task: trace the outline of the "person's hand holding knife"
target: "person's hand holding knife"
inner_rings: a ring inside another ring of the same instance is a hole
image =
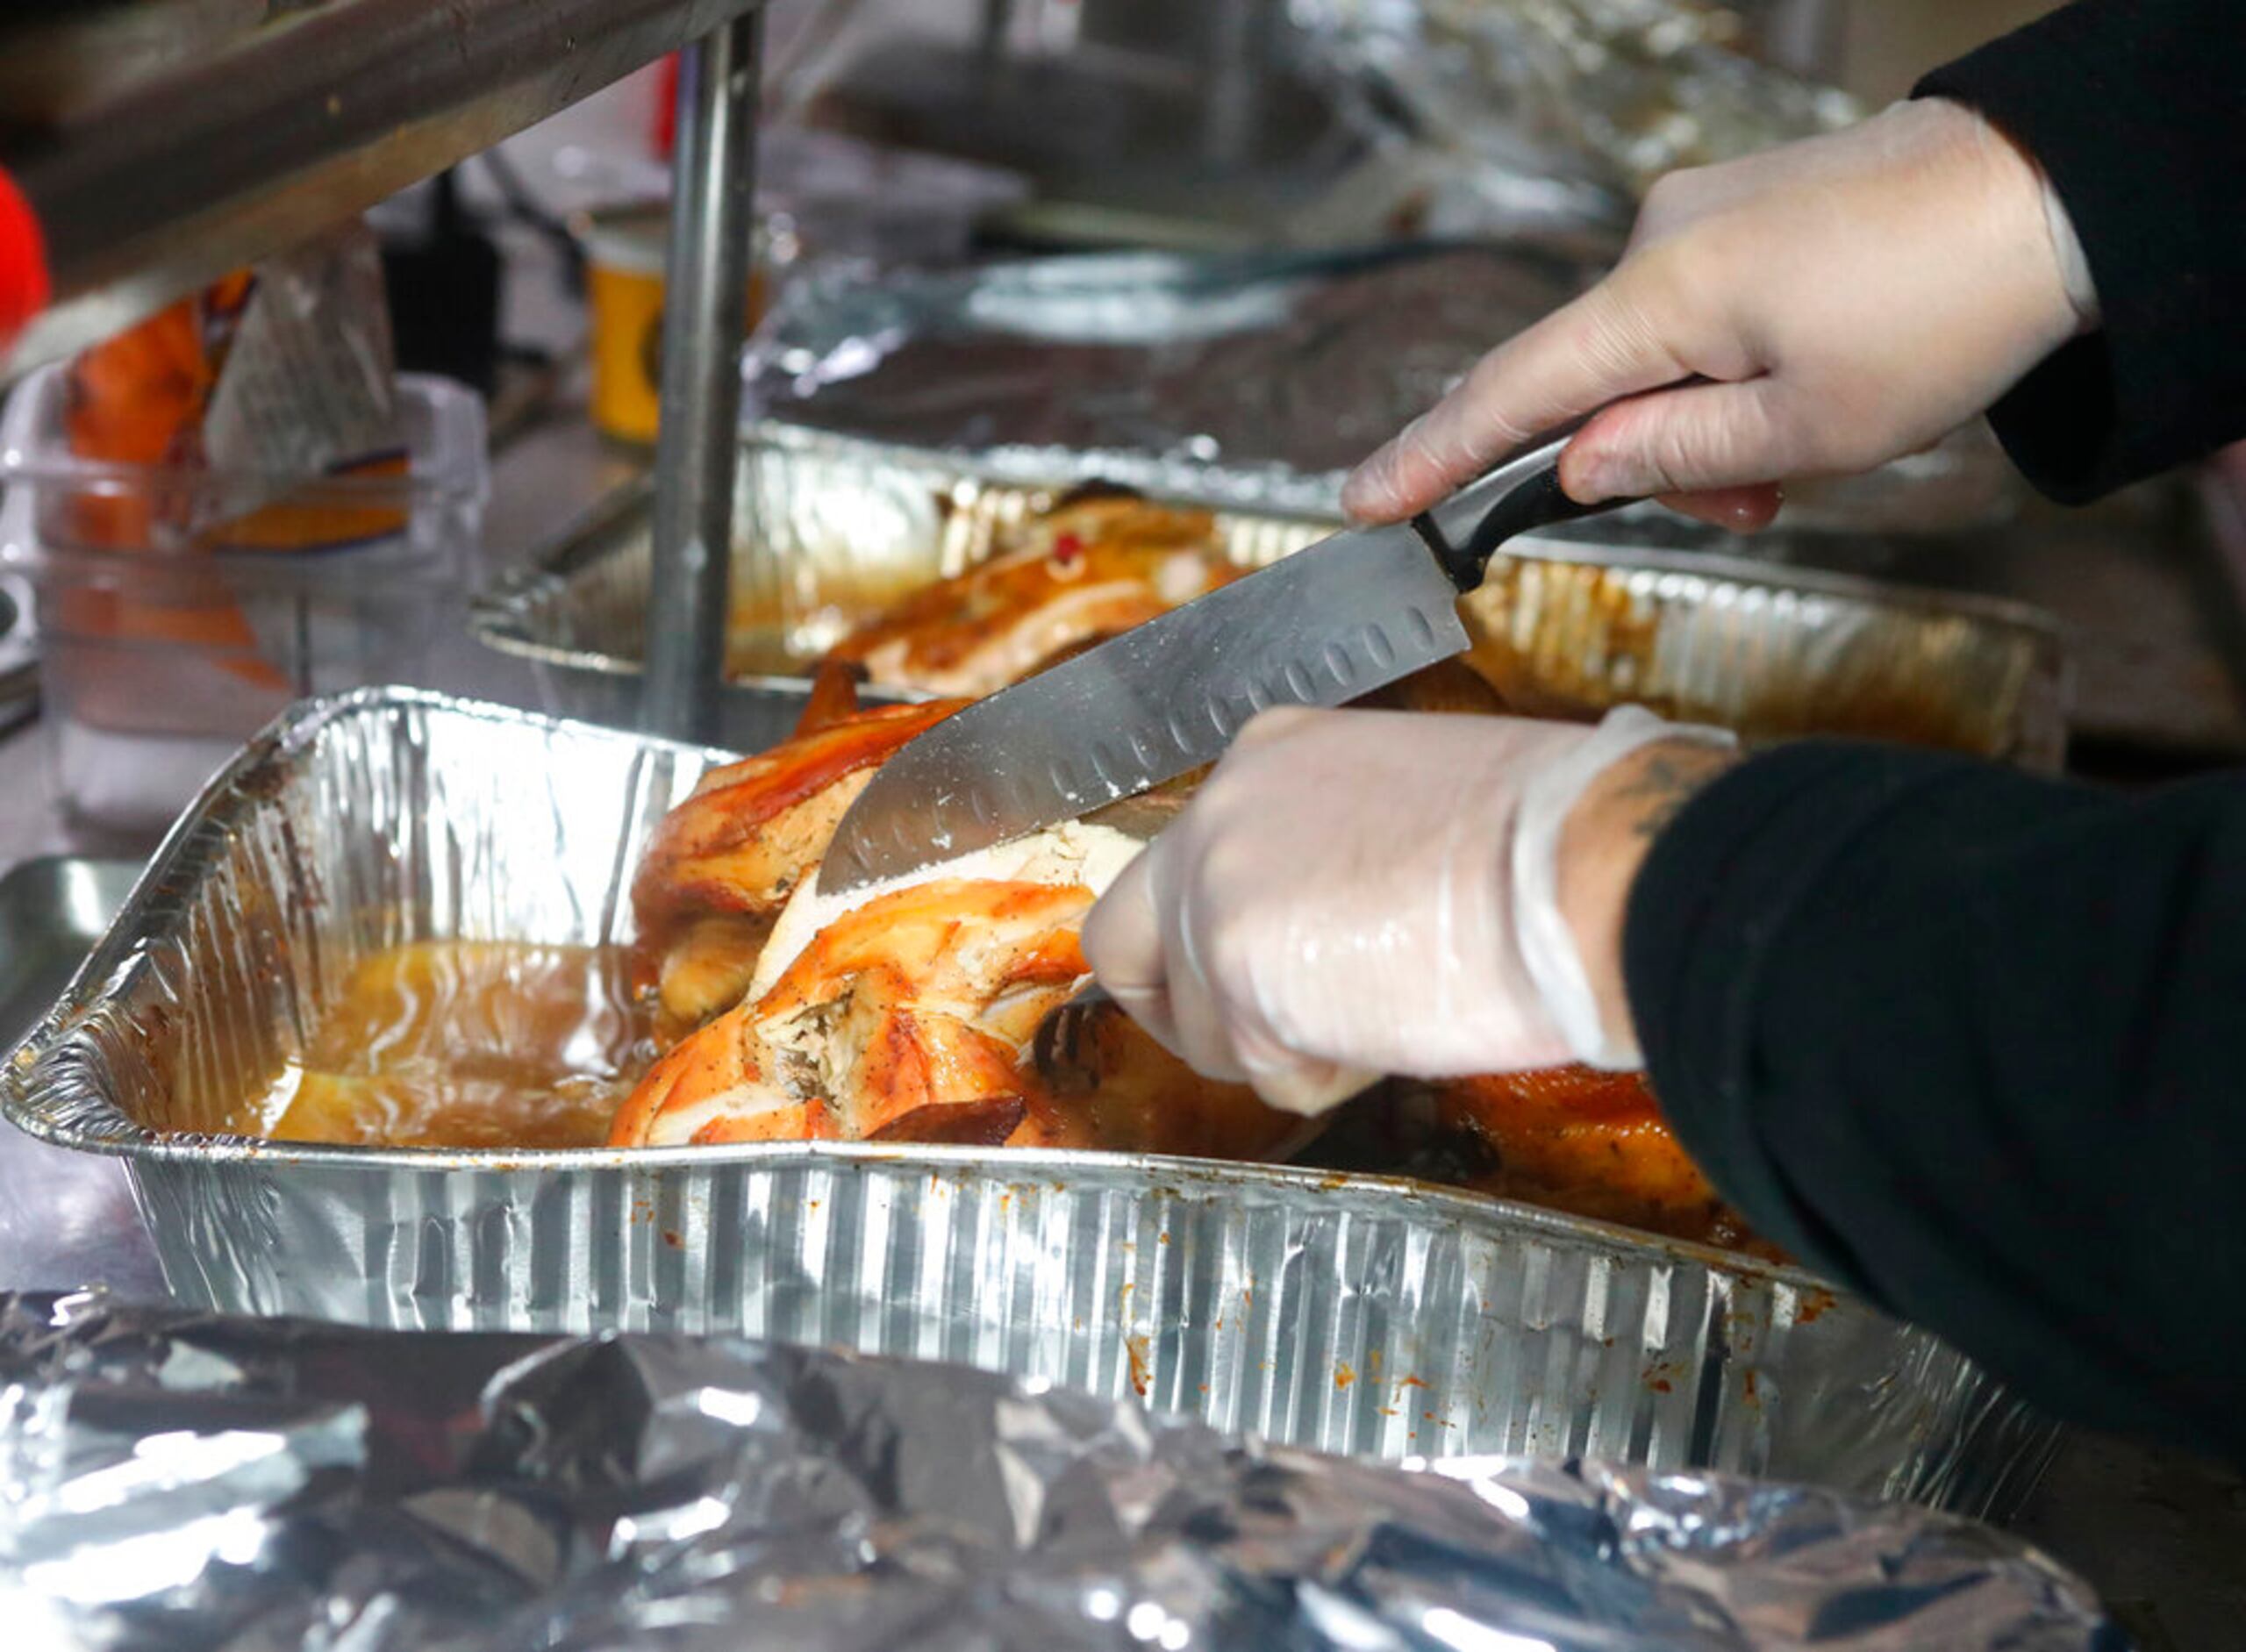
[[[1099,902],[1084,938],[1100,983],[1172,1050],[1209,1076],[1247,1080],[1276,1105],[1321,1111],[1384,1072],[1431,1077],[1527,1069],[1576,1060],[1626,1067],[1640,1058],[1619,955],[1629,889],[1655,833],[1735,759],[1720,740],[1630,712],[1593,730],[1517,720],[1283,711],[1252,721],[1184,813]],[[1759,528],[1774,516],[1784,480],[1866,469],[1933,443],[1985,409],[2051,351],[2095,323],[2095,302],[2072,232],[2031,159],[1970,110],[1938,100],[1899,106],[1846,132],[1665,181],[1654,190],[1619,268],[1584,297],[1490,353],[1452,394],[1358,469],[1343,500],[1361,520],[1398,521],[1433,504],[1541,433],[1593,414],[1566,450],[1560,479],[1578,503],[1648,495],[1727,526]]]

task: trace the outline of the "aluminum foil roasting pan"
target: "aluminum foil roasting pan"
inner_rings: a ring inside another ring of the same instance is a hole
[[[1733,1470],[2002,1515],[2034,1484],[2056,1434],[1959,1354],[1806,1276],[1502,1203],[1381,1178],[1116,1155],[794,1145],[631,1152],[370,1150],[184,1134],[280,1071],[357,957],[388,943],[453,937],[597,944],[627,938],[629,876],[646,833],[714,753],[404,690],[372,690],[301,705],[247,748],[178,828],[63,999],[6,1064],[0,1099],[16,1124],[54,1142],[124,1158],[173,1289],[190,1304],[397,1327],[718,1333],[957,1362],[1148,1402],[1292,1445],[1395,1456],[1521,1452]]]
[[[1703,552],[1574,536],[1527,540],[1493,561],[1483,588],[1465,603],[1481,663],[1523,708],[1597,711],[1629,700],[1762,738],[1822,733],[1906,739],[2053,769],[2064,756],[2070,672],[2056,628],[2034,608],[1983,597],[1920,592],[1849,576],[1791,569]],[[739,477],[743,535],[734,545],[737,680],[725,706],[724,740],[747,749],[784,737],[805,685],[770,669],[830,645],[856,615],[987,556],[1008,529],[1051,504],[1068,482],[1041,486],[1002,476],[957,456],[766,422],[744,449]],[[650,570],[647,494],[633,489],[478,598],[472,626],[484,644],[537,662],[554,711],[622,726],[633,723]],[[1217,532],[1234,561],[1259,567],[1331,533],[1333,520],[1228,504],[1216,510]]]

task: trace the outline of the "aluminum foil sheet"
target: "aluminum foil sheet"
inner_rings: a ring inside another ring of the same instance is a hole
[[[1673,1652],[1684,1648],[2100,1650],[2122,1644],[2086,1585],[2011,1539],[1925,1511],[1711,1477],[1492,1459],[1376,1466],[1224,1436],[1109,1399],[955,1368],[649,1335],[573,1341],[371,1334],[299,1322],[212,1319],[77,1297],[0,1297],[0,1584],[15,1629],[106,1647],[422,1648],[476,1646],[857,1648],[1277,1648]]]
[[[1289,13],[1312,53],[1359,94],[1360,116],[1377,133],[1454,155],[1503,176],[1535,162],[1597,179],[1626,197],[1635,197],[1667,171],[1721,161],[1852,123],[1863,111],[1846,93],[1806,82],[1749,54],[1762,4],[1727,5],[1696,0],[1290,0]]]
[[[2047,1462],[2056,1433],[1952,1348],[1799,1273],[1407,1181],[1116,1155],[805,1144],[627,1151],[436,1151],[320,1147],[193,1134],[243,1093],[262,1093],[361,956],[388,943],[449,937],[596,944],[626,938],[628,881],[647,834],[715,754],[400,690],[307,703],[254,744],[197,806],[64,998],[0,1077],[8,1117],[48,1141],[124,1157],[173,1291],[192,1305],[415,1329],[712,1333],[954,1362],[1147,1403],[1294,1446],[1379,1455],[1589,1455],[1671,1470],[1701,1466],[1986,1512],[2015,1507]]]
[[[1348,252],[1197,258],[1135,252],[1016,261],[962,271],[906,274],[841,266],[805,277],[779,299],[747,353],[749,417],[947,454],[995,479],[1043,487],[1102,479],[1159,495],[1271,513],[1335,518],[1347,471],[1442,395],[1489,349],[1581,291],[1595,269],[1515,247],[1418,245]],[[1976,426],[1929,453],[1885,468],[1869,482],[1795,487],[1781,525],[1791,533],[1951,532],[2007,518],[2025,490],[1985,426]],[[1713,533],[1649,504],[1599,525],[1648,543],[1707,545]],[[1785,554],[1782,535],[1763,554]]]
[[[1538,538],[1494,560],[1482,589],[1464,604],[1481,667],[1523,709],[1584,716],[1630,700],[1759,738],[1820,733],[1900,738],[2056,770],[2065,749],[2069,670],[2056,626],[2032,609],[1986,598],[1922,593],[1856,577],[1607,540]],[[769,425],[743,456],[741,521],[758,525],[735,543],[735,686],[725,696],[723,739],[747,750],[774,743],[791,729],[806,683],[757,674],[793,656],[812,657],[901,592],[958,572],[986,555],[1010,529],[1054,500],[1055,489],[1000,481],[952,455]],[[620,726],[633,726],[651,569],[647,500],[628,497],[481,596],[472,624],[485,644],[537,662],[552,710]],[[1234,561],[1259,567],[1324,536],[1334,522],[1256,509],[1219,510],[1216,531]]]

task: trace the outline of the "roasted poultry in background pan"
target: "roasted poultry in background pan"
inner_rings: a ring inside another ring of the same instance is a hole
[[[844,669],[881,691],[973,698],[993,693],[1237,578],[1248,570],[1229,561],[1216,517],[1207,511],[1155,505],[1119,490],[1077,496],[1019,527],[988,561],[915,593],[844,639],[826,657],[829,683]],[[1493,713],[1508,708],[1489,679],[1463,659],[1416,674],[1364,700],[1377,709]]]
[[[972,697],[987,695],[1203,595],[1244,573],[1227,561],[1212,512],[1154,505],[1127,493],[1104,490],[1069,500],[1021,526],[997,554],[965,573],[918,591],[837,645],[827,658],[833,663],[862,668],[869,684],[883,689]]]

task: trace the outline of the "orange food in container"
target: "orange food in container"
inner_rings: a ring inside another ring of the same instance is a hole
[[[233,748],[297,697],[413,676],[465,576],[488,483],[482,403],[472,392],[441,379],[392,375],[378,279],[356,244],[345,237],[217,283],[65,365],[40,369],[17,386],[0,420],[0,560],[29,574],[35,592],[43,700],[58,795],[71,813],[101,825],[142,831],[166,825]]]

